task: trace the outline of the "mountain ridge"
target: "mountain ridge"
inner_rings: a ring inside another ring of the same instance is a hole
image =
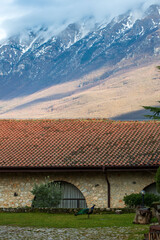
[[[17,95],[23,95],[23,90],[29,93],[31,93],[49,86],[79,78],[92,71],[106,65],[110,66],[118,63],[124,58],[131,58],[134,54],[135,59],[140,57],[140,54],[152,56],[154,55],[154,47],[159,52],[158,47],[160,44],[159,36],[160,16],[159,11],[160,7],[157,5],[153,5],[146,11],[147,13],[144,18],[136,20],[132,19],[131,20],[132,14],[128,13],[121,16],[116,20],[114,19],[103,28],[98,28],[94,31],[90,32],[83,37],[80,26],[75,24],[71,24],[57,36],[53,37],[46,41],[42,38],[38,43],[39,34],[43,36],[45,29],[40,29],[39,33],[30,32],[30,43],[26,50],[20,41],[16,43],[17,39],[11,39],[9,44],[1,46],[0,51],[1,60],[0,69],[0,80],[1,84],[5,88],[0,92],[0,96],[3,97],[5,91],[5,98],[9,91],[12,98],[12,92],[16,87]],[[77,41],[73,41],[77,35]],[[150,42],[149,36],[152,40],[152,45]],[[145,47],[147,44],[147,50]]]
[[[135,13],[130,11],[126,13],[116,17],[109,22],[105,22],[97,24],[93,27],[92,20],[89,20],[92,25],[90,32],[87,23],[75,23],[71,24],[55,36],[51,36],[51,29],[43,28],[36,28],[32,30],[27,30],[21,34],[10,38],[0,44],[0,81],[1,85],[0,92],[0,100],[1,104],[0,113],[3,116],[7,116],[10,111],[17,111],[17,107],[23,111],[29,103],[26,99],[34,94],[31,105],[39,102],[39,98],[35,98],[38,94],[47,91],[53,87],[58,91],[53,90],[51,95],[42,96],[41,99],[47,102],[49,99],[63,102],[63,99],[79,93],[84,93],[105,83],[119,74],[120,78],[117,78],[117,84],[123,76],[123,72],[131,72],[135,69],[142,69],[146,66],[153,66],[153,63],[159,64],[160,56],[160,5],[151,5],[140,18],[135,18]],[[14,102],[24,98],[25,100],[14,106]],[[155,98],[150,97],[151,101],[154,105]],[[156,81],[159,90],[158,78]],[[63,85],[66,91],[61,90]],[[111,113],[111,117],[116,116]]]

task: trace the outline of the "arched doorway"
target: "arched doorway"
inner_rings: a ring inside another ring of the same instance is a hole
[[[62,181],[60,181],[60,184],[63,192],[62,199],[60,203],[57,208],[86,208],[87,206],[85,198],[80,190],[72,184]]]
[[[144,188],[144,191],[150,193],[157,194],[155,195],[160,195],[157,191],[156,188],[156,183],[153,183]]]

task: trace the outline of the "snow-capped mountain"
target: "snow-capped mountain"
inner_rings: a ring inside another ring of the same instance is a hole
[[[100,78],[100,80],[109,76],[114,72],[119,70],[121,62],[124,67],[128,67],[128,63],[132,61],[132,66],[147,61],[152,61],[153,58],[160,59],[160,5],[151,5],[143,15],[139,18],[131,11],[115,18],[110,22],[97,23],[89,30],[87,23],[73,23],[66,27],[67,28],[56,35],[52,35],[52,29],[41,27],[26,31],[18,35],[12,37],[0,43],[0,99],[9,99],[18,96],[27,95],[47,87],[57,84],[77,79],[99,68],[107,66],[106,72]],[[96,83],[97,79],[95,78],[92,83]],[[110,66],[112,70],[108,70]]]

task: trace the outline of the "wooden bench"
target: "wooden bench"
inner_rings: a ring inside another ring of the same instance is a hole
[[[150,225],[149,234],[144,234],[144,238],[145,236],[144,240],[160,240],[160,225],[152,225],[151,227]]]

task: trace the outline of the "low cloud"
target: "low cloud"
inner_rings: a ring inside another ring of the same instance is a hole
[[[14,34],[15,34],[21,31],[25,28],[29,28],[37,26],[51,26],[57,31],[65,26],[70,23],[76,22],[89,17],[93,17],[96,22],[99,22],[106,18],[106,19],[110,19],[131,9],[136,9],[143,10],[152,4],[158,3],[160,0],[114,0],[110,1],[104,0],[44,0],[4,0],[6,1],[0,0],[0,6],[1,4],[0,13],[0,38]]]

